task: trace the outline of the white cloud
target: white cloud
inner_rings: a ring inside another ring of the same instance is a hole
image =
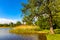
[[[0,24],[6,24],[4,23],[8,24],[12,22],[15,23],[19,20],[17,20],[7,19],[5,18],[0,18]]]

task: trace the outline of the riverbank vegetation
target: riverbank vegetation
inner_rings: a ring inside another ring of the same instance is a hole
[[[28,26],[33,25],[34,25],[34,28],[36,26],[40,28],[38,30],[46,30],[50,30],[50,32],[48,33],[55,34],[54,29],[60,29],[60,5],[59,7],[60,3],[60,0],[55,1],[57,0],[54,1],[52,0],[51,1],[47,0],[43,1],[45,0],[29,0],[28,3],[24,4],[26,3],[22,3],[23,9],[22,7],[22,12],[23,16],[22,23],[24,25],[30,25]],[[4,27],[8,26],[13,27],[17,27],[22,24],[18,22],[18,23],[15,24],[11,23],[7,25],[8,24],[0,25],[2,26],[6,26]],[[33,31],[31,30],[34,29],[32,30],[36,30],[38,29],[36,29],[33,28],[30,30]],[[21,29],[17,28],[20,30],[21,30]],[[24,28],[23,25],[22,27]],[[26,26],[27,29],[26,30],[28,29]],[[14,30],[14,29],[13,28],[13,30]],[[59,32],[59,31],[58,30],[58,32]],[[22,31],[23,31],[23,30],[22,30]],[[25,31],[25,30],[24,30],[24,31]]]
[[[53,35],[48,32],[50,31],[46,29],[44,30],[39,29],[39,27],[35,26],[28,25],[30,26],[26,25],[21,26],[15,27],[11,30],[10,31],[11,33],[18,34],[38,34],[42,35],[40,34],[44,35],[45,33],[47,40],[60,40],[60,29],[54,29],[55,34],[53,34]],[[36,30],[37,29],[39,30]],[[40,35],[40,37],[41,37],[41,36]],[[43,36],[43,38],[44,38],[44,37]]]
[[[17,33],[24,33],[22,34],[27,33],[34,33],[41,30],[40,29],[38,26],[29,25],[31,26],[27,25],[20,25],[22,26],[15,27],[11,30],[9,31],[11,32],[19,34]]]
[[[15,27],[21,25],[21,23],[22,22],[18,21],[15,23],[12,22],[8,24],[0,24],[0,27]]]
[[[33,33],[34,32],[35,33],[36,31],[41,32],[41,33],[44,32],[45,33],[46,32],[47,33],[47,38],[48,40],[59,40],[60,39],[59,37],[60,37],[60,0],[28,0],[28,3],[25,4],[25,3],[22,3],[22,6],[25,7],[22,9],[22,12],[24,17],[23,17],[23,20],[22,21],[23,21],[23,24],[28,25],[31,27],[30,25],[36,25],[34,27],[36,26],[39,27],[39,30],[37,30],[33,28],[32,29],[26,27],[28,29],[24,29],[25,27],[22,26],[24,28],[20,29],[20,27],[19,28],[17,28],[18,26],[16,28],[14,28],[10,31],[14,33],[25,33],[26,31],[27,33],[30,32],[30,33]],[[17,29],[16,28],[17,28]],[[53,34],[53,35],[52,35]]]
[[[47,40],[60,40],[60,34],[53,34],[55,35],[48,34],[47,36]]]
[[[29,0],[27,4],[23,3],[22,4],[23,8],[24,7],[22,10],[22,11],[24,15],[23,22],[29,25],[31,25],[31,24],[40,26],[41,29],[50,29],[50,33],[52,34],[56,34],[54,33],[54,29],[59,28],[60,28],[60,14],[59,16],[60,12],[60,5],[59,7],[60,3],[60,0]]]
[[[22,8],[23,18],[22,22],[24,22],[22,24],[18,22],[18,23],[15,24],[11,23],[7,25],[7,24],[0,25],[0,26],[7,27],[8,26],[13,28],[10,30],[10,32],[18,34],[22,33],[26,34],[24,33],[44,33],[48,34],[46,35],[48,40],[59,40],[60,38],[60,0],[28,0],[28,3],[24,4],[26,3],[22,3],[23,9]]]

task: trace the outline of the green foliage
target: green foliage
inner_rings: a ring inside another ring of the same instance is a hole
[[[28,3],[24,5],[23,5],[24,8],[22,9],[22,11],[24,15],[23,21],[25,21],[26,22],[26,24],[33,24],[34,21],[35,25],[40,26],[41,29],[49,29],[50,28],[49,26],[51,26],[49,23],[50,23],[50,21],[51,21],[51,24],[53,25],[54,28],[60,28],[60,17],[58,17],[58,15],[60,16],[59,14],[60,14],[59,12],[60,12],[60,0],[28,0]],[[37,21],[35,21],[35,19],[33,18],[38,17]],[[52,19],[50,20],[50,18]],[[50,21],[49,20],[50,20]],[[51,20],[52,20],[52,21]]]
[[[21,22],[19,21],[15,24],[12,22],[8,24],[0,24],[0,27],[15,27],[21,25]]]
[[[55,35],[48,34],[47,36],[47,40],[60,40],[60,34],[53,34]]]
[[[0,27],[8,27],[10,25],[6,24],[0,24]]]
[[[21,22],[19,20],[16,24],[16,26],[22,25],[21,24]]]
[[[28,29],[30,28],[23,29],[25,28],[21,29],[23,28],[18,29],[14,29],[10,30],[10,32],[15,33],[20,33],[18,34],[23,33],[36,33],[36,31],[40,31],[40,28],[38,27],[34,28]]]
[[[13,23],[12,22],[9,24],[11,28],[12,26],[13,28]]]
[[[41,17],[35,22],[35,25],[39,26],[41,29],[49,29],[49,22],[46,20],[49,20],[42,17],[42,19],[40,19]]]
[[[54,30],[56,34],[60,34],[60,29],[56,29]]]
[[[25,16],[22,21],[25,22],[26,22],[27,26],[28,25],[34,24],[33,23],[32,24],[33,20],[34,19],[30,18],[30,16]]]

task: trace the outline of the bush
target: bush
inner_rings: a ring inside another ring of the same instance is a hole
[[[60,29],[56,29],[54,30],[56,34],[60,34]]]
[[[10,31],[15,32],[31,32],[36,31],[40,31],[40,29],[38,27],[37,29],[35,28],[33,29],[13,29]]]
[[[15,33],[36,33],[37,31],[41,31],[41,30],[39,26],[27,25],[22,25],[17,27],[16,27],[10,30],[10,32]]]

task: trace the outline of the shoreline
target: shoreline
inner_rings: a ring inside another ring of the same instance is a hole
[[[10,30],[9,32],[11,33],[18,34],[49,34],[47,32],[39,31],[29,31],[25,32],[27,31],[23,32],[25,31],[19,32],[18,32],[14,30]]]
[[[0,27],[1,28],[11,28],[9,27]]]
[[[21,34],[39,34],[44,33],[42,34],[47,34],[47,32],[41,31],[39,27],[38,26],[28,25],[22,25],[20,26],[15,27],[11,30],[8,30],[12,33]]]

